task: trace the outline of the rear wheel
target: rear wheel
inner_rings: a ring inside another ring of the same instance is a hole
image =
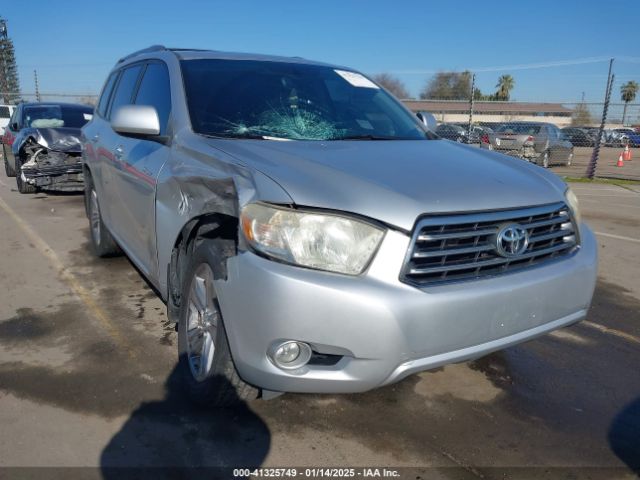
[[[234,365],[214,286],[214,275],[212,265],[219,261],[219,249],[214,240],[199,244],[190,257],[182,287],[178,332],[179,367],[189,396],[196,402],[203,405],[218,407],[231,405],[257,398],[259,390],[243,381],[239,376]]]
[[[120,253],[120,249],[112,236],[106,227],[101,217],[98,196],[96,191],[92,182],[91,176],[87,175],[85,181],[85,203],[90,225],[90,234],[92,247],[97,256],[102,257],[107,257],[116,255]]]
[[[4,144],[3,144],[2,148],[3,152],[3,156],[5,171],[7,177],[15,177],[16,174],[14,166],[10,165],[10,164],[7,159],[6,150],[6,148]]]

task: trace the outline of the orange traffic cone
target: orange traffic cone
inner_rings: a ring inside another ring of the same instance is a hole
[[[616,166],[619,167],[623,167],[624,165],[623,155],[622,152],[619,156]]]
[[[623,156],[623,160],[626,161],[630,161],[631,159],[631,151],[629,148],[628,144],[626,144],[624,149]]]

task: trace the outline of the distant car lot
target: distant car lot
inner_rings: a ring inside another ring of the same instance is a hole
[[[88,252],[88,232],[81,195],[19,195],[5,177],[0,179],[0,241],[11,253],[1,259],[0,293],[0,456],[4,466],[135,466],[305,465],[309,466],[364,465],[413,466],[422,478],[477,478],[465,465],[487,478],[495,478],[495,467],[547,467],[551,479],[563,475],[579,478],[586,472],[593,478],[632,478],[629,468],[637,458],[640,379],[636,369],[640,330],[635,319],[640,308],[640,286],[636,279],[640,261],[640,187],[574,184],[586,219],[598,234],[601,259],[600,279],[591,313],[586,322],[520,346],[475,361],[413,376],[396,385],[361,394],[342,396],[289,394],[271,401],[256,401],[232,411],[197,412],[186,402],[174,375],[176,334],[165,318],[165,308],[124,256],[97,262]]]

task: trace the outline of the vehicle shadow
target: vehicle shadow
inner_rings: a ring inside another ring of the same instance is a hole
[[[611,448],[618,457],[622,461],[637,474],[640,474],[640,397],[627,405],[614,418],[608,432],[608,440]]]
[[[102,452],[100,462],[103,477],[108,479],[139,478],[151,475],[155,478],[166,478],[187,477],[196,470],[210,478],[232,478],[232,467],[249,468],[261,466],[270,448],[270,432],[265,423],[254,413],[246,402],[239,401],[234,407],[222,408],[207,408],[196,405],[186,396],[177,365],[165,382],[165,396],[162,400],[143,403],[134,411],[123,426],[111,439]]]

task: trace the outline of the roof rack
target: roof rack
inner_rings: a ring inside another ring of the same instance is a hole
[[[121,63],[128,59],[142,54],[154,52],[159,51],[166,51],[167,49],[165,46],[161,45],[154,45],[137,51],[136,51],[119,59],[117,63]]]

